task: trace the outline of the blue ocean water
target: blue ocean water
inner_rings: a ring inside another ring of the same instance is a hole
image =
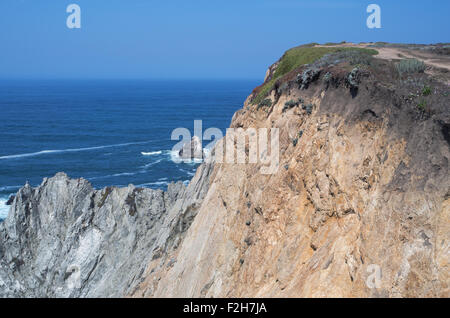
[[[233,113],[241,107],[245,99],[258,82],[249,80],[173,81],[127,80],[91,80],[37,81],[0,81],[0,219],[7,215],[8,208],[5,204],[8,197],[19,189],[27,181],[33,186],[40,184],[43,178],[52,176],[61,170],[74,178],[82,177],[89,180],[97,189],[109,185],[124,186],[131,184],[144,187],[165,189],[170,181],[187,181],[192,177],[198,164],[192,163],[175,164],[171,159],[170,151],[177,141],[171,141],[171,132],[178,127],[188,128],[193,135],[194,120],[199,119],[203,120],[203,128],[216,127],[224,131],[229,126]]]

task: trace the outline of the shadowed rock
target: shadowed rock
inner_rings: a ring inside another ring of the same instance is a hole
[[[7,206],[12,205],[13,201],[14,203],[15,196],[13,195],[11,195],[6,203]]]

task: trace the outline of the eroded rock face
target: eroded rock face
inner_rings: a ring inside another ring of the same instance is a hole
[[[170,184],[167,191],[136,188],[131,185],[126,188],[107,187],[101,190],[94,190],[88,181],[81,179],[69,179],[63,172],[50,179],[45,179],[39,187],[33,188],[27,185],[18,192],[9,216],[0,226],[0,297],[120,297],[129,294],[140,282],[150,260],[160,259],[176,242],[182,238],[197,210],[196,206],[203,196],[208,186],[208,166],[203,166],[187,188],[181,183]]]
[[[318,77],[305,90],[287,82],[287,91],[279,96],[274,90],[269,97],[274,103],[270,109],[259,109],[248,100],[244,107],[233,116],[232,127],[277,127],[280,131],[280,159],[278,172],[270,176],[259,173],[262,164],[215,164],[210,188],[184,240],[176,251],[169,252],[172,263],[152,264],[155,270],[146,277],[133,296],[180,297],[449,297],[450,182],[449,167],[450,152],[444,127],[450,122],[449,98],[443,83],[431,82],[437,91],[430,113],[420,112],[416,104],[403,100],[408,90],[396,82],[380,82],[380,78],[369,72],[363,73],[355,93],[345,80],[353,69],[344,72],[338,67],[321,71],[333,78],[333,85],[328,85]],[[300,106],[285,109],[286,102],[299,99],[312,106],[309,112]],[[396,93],[391,87],[398,84]]]

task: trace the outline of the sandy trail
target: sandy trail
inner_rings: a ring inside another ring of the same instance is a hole
[[[445,69],[450,71],[450,57],[445,56],[441,56],[424,52],[420,52],[415,50],[404,49],[398,48],[372,48],[379,52],[376,58],[391,60],[409,58],[415,58],[423,62],[427,65],[437,68]],[[371,44],[367,43],[356,44],[352,43],[343,43],[345,44],[331,45],[317,45],[317,47],[355,47],[366,48]]]
[[[422,61],[427,65],[434,67],[439,68],[450,70],[450,58],[443,56],[438,58],[434,55],[425,53],[419,53],[414,51],[395,48],[376,48],[379,52],[377,58],[392,60],[394,59],[411,58],[415,58],[418,60]]]

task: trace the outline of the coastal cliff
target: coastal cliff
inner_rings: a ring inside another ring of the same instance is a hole
[[[169,184],[167,191],[138,188],[131,185],[126,188],[107,187],[101,190],[94,190],[88,181],[81,179],[70,179],[62,172],[49,179],[45,179],[39,187],[35,188],[25,185],[17,194],[8,217],[0,226],[0,297],[120,297],[132,293],[141,280],[148,263],[153,259],[160,258],[166,255],[166,250],[179,244],[209,186],[208,175],[211,170],[209,165],[200,168],[188,187],[181,182]]]
[[[449,53],[441,47],[394,47],[341,44],[333,46],[309,45],[291,49],[268,70],[264,83],[254,90],[233,118],[231,128],[278,128],[280,153],[276,171],[271,174],[260,174],[262,163],[202,163],[187,188],[181,183],[169,185],[167,192],[133,187],[94,190],[87,180],[74,180],[61,173],[34,188],[27,185],[17,193],[8,217],[0,226],[0,297],[96,297],[100,296],[167,297],[449,297],[450,180],[449,175],[450,142]],[[439,65],[427,64],[429,56],[439,56]]]

